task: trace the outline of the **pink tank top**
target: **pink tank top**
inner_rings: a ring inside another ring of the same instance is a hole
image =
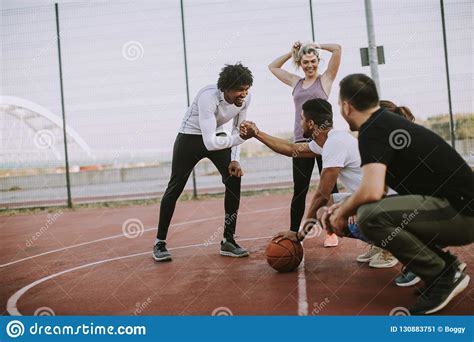
[[[294,102],[295,110],[294,133],[294,142],[307,141],[308,139],[304,138],[303,134],[304,134],[303,130],[300,125],[302,108],[303,104],[308,100],[312,99],[319,98],[326,100],[329,99],[322,86],[320,74],[312,85],[306,89],[303,89],[302,85],[304,79],[300,79],[294,88],[292,93]]]

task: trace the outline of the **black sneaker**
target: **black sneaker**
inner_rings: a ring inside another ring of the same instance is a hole
[[[220,254],[224,256],[237,257],[245,257],[249,256],[249,255],[248,251],[241,247],[232,239],[227,239],[225,238],[221,241],[221,245]]]
[[[419,277],[414,273],[409,270],[405,267],[401,270],[401,274],[395,279],[395,284],[398,286],[403,287],[407,287],[415,285],[422,280],[421,279],[420,277]]]
[[[154,245],[153,250],[153,259],[156,261],[160,262],[167,261],[171,261],[172,259],[171,255],[168,251],[166,247],[166,242],[163,241],[159,241]]]
[[[456,258],[456,259],[453,264],[454,267],[460,272],[464,272],[467,266],[468,265],[464,262],[458,261],[460,260]],[[427,287],[425,286],[423,287],[415,288],[415,294],[418,295],[422,295],[427,291]]]
[[[440,255],[441,259],[442,257],[446,264],[446,266],[450,266],[457,267],[460,271],[464,271],[466,264],[458,259],[456,255],[452,254],[449,250],[443,251],[442,249],[442,253]]]
[[[431,314],[441,310],[457,295],[467,288],[470,280],[469,276],[452,267],[447,267],[441,276],[428,286],[426,291],[421,295],[413,307],[409,309],[410,313],[413,315]]]

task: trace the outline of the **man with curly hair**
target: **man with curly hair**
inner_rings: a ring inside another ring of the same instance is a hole
[[[250,102],[249,88],[253,85],[253,77],[251,71],[242,64],[238,63],[234,65],[226,65],[220,73],[217,85],[210,85],[203,88],[199,91],[183,118],[173,149],[171,176],[166,190],[161,201],[157,236],[153,249],[153,258],[157,261],[170,261],[172,257],[166,247],[166,239],[170,223],[175,209],[176,203],[186,184],[190,174],[197,163],[204,158],[210,159],[220,173],[225,187],[224,205],[225,209],[224,230],[224,237],[221,243],[220,254],[225,256],[238,257],[245,257],[249,255],[247,251],[236,243],[234,239],[235,230],[240,200],[241,178],[243,172],[239,164],[240,146],[244,141],[239,135],[239,127],[241,122],[245,120]],[[233,128],[230,136],[225,133],[223,125],[233,119]]]

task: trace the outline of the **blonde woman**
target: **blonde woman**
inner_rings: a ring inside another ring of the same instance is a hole
[[[308,141],[310,137],[305,136],[300,124],[302,109],[303,104],[308,100],[318,98],[327,100],[330,94],[331,88],[338,72],[341,59],[341,46],[337,44],[325,44],[309,43],[303,44],[299,41],[296,41],[289,52],[279,57],[269,64],[268,68],[279,80],[292,88],[292,92],[295,110],[294,117],[294,142],[296,143]],[[305,202],[316,158],[319,172],[323,169],[322,164],[321,155],[315,158],[300,158],[297,154],[293,158],[293,176],[294,190],[291,204],[290,221],[290,231],[298,231],[305,211]],[[319,68],[320,59],[319,50],[325,50],[331,52],[331,57],[327,67],[323,74],[319,73]],[[298,69],[301,68],[304,73],[304,78],[283,69],[282,67],[290,58]],[[325,247],[333,247],[338,245],[338,239],[335,234],[331,234],[326,237],[324,244]],[[337,186],[335,186],[332,192],[337,192]]]

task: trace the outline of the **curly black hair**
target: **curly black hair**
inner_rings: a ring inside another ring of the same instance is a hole
[[[252,86],[253,82],[253,76],[250,70],[239,62],[234,65],[225,64],[225,67],[221,70],[217,84],[218,89],[222,91],[233,89],[238,89],[245,85]]]

